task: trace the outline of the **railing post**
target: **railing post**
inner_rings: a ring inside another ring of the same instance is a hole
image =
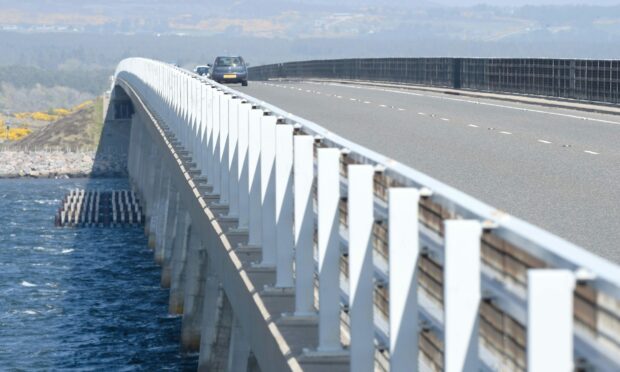
[[[262,207],[261,179],[260,160],[261,132],[261,120],[264,114],[263,110],[257,109],[251,109],[249,116],[248,136],[249,140],[248,147],[248,176],[249,198],[249,230],[248,245],[253,246],[260,246],[262,239],[262,225],[261,221]]]
[[[373,279],[374,273],[372,235],[374,220],[374,198],[373,185],[374,167],[370,165],[348,165],[348,172],[349,269],[350,323],[351,342],[350,347],[350,371],[374,371],[374,352]]]
[[[220,166],[219,173],[220,171],[220,196],[219,203],[225,205],[229,203],[229,154],[228,152],[229,140],[228,136],[229,132],[229,108],[230,96],[226,94],[222,93],[219,103],[220,103],[219,118],[220,118],[219,137],[220,150],[219,154]]]
[[[275,286],[281,288],[292,288],[294,284],[293,273],[293,250],[294,246],[293,215],[293,193],[292,188],[293,177],[292,173],[293,169],[293,126],[285,124],[276,125],[275,183],[276,197],[276,247],[277,251],[276,284]]]
[[[239,121],[238,144],[238,168],[239,216],[238,225],[239,229],[248,229],[249,225],[249,189],[250,191],[248,173],[249,169],[248,162],[249,132],[249,118],[251,107],[250,103],[241,103],[239,106]]]
[[[528,371],[533,372],[560,371],[574,371],[573,352],[573,295],[575,287],[575,276],[571,271],[565,270],[541,269],[529,269],[528,274],[527,335],[527,361]]]
[[[228,145],[229,192],[229,204],[228,217],[236,218],[239,214],[239,201],[238,156],[238,143],[239,121],[239,112],[240,100],[236,98],[231,98],[229,101],[229,111],[228,120],[229,124]]]
[[[262,259],[261,266],[266,267],[274,267],[276,262],[276,230],[275,199],[275,171],[274,173],[276,138],[276,125],[277,119],[273,116],[264,115],[261,119],[260,170],[262,211],[261,209],[262,235]]]
[[[419,237],[418,214],[419,191],[412,188],[391,188],[388,192],[389,214],[388,218],[389,264],[389,288],[390,370],[395,371],[418,371],[418,315],[417,292],[418,285],[417,276],[417,270],[419,255]]]
[[[317,176],[318,196],[318,254],[319,286],[319,335],[318,352],[335,353],[342,351],[340,340],[340,272],[339,264],[340,258],[339,235],[339,212],[338,208],[340,196],[340,150],[335,148],[322,148],[318,150],[318,172]]]
[[[212,96],[213,100],[212,105],[212,128],[210,145],[211,155],[211,168],[208,177],[212,178],[213,194],[220,194],[220,168],[221,164],[220,159],[220,145],[221,147],[220,138],[220,99],[223,94],[221,92],[214,89]]]
[[[444,224],[445,228],[444,291],[444,340],[445,344],[444,359],[445,372],[477,371],[479,364],[478,347],[479,339],[478,334],[479,322],[478,313],[481,294],[480,252],[481,224],[474,220],[446,220]]]
[[[313,245],[314,223],[312,197],[312,188],[314,180],[314,156],[313,151],[314,137],[307,135],[295,135],[294,140],[294,213],[295,247],[295,316],[315,316],[314,305],[314,264]]]

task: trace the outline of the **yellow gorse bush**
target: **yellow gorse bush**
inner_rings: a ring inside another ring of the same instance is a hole
[[[47,112],[36,111],[38,112],[22,112],[13,114],[14,118],[23,120],[30,119],[39,121],[43,121],[52,122],[88,107],[94,103],[92,100],[88,100],[75,106],[70,109],[60,108],[53,109],[46,113]]]
[[[10,128],[7,132],[7,128],[4,123],[0,121],[0,139],[4,140],[15,141],[19,140],[27,136],[31,133],[31,130],[27,128]]]

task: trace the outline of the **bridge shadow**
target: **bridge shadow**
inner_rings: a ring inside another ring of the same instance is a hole
[[[127,164],[131,126],[131,118],[134,113],[133,105],[129,97],[122,88],[117,86],[112,91],[105,94],[103,100],[103,125],[99,142],[96,149],[94,159],[91,175],[92,178],[124,178],[128,177]]]

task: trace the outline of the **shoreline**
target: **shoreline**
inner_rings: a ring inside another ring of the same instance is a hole
[[[0,152],[0,179],[30,178],[35,179],[39,178],[52,179],[83,178],[115,178],[128,176],[126,167],[127,157],[125,153],[112,151],[106,152],[91,150],[80,151],[54,150],[39,150],[5,149]]]

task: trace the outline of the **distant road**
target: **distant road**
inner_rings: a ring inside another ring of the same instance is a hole
[[[347,138],[393,158],[463,191],[487,203],[546,229],[615,262],[620,263],[620,116],[609,115],[484,99],[453,96],[437,93],[386,88],[307,82],[250,82],[250,86],[235,88],[317,123]]]

